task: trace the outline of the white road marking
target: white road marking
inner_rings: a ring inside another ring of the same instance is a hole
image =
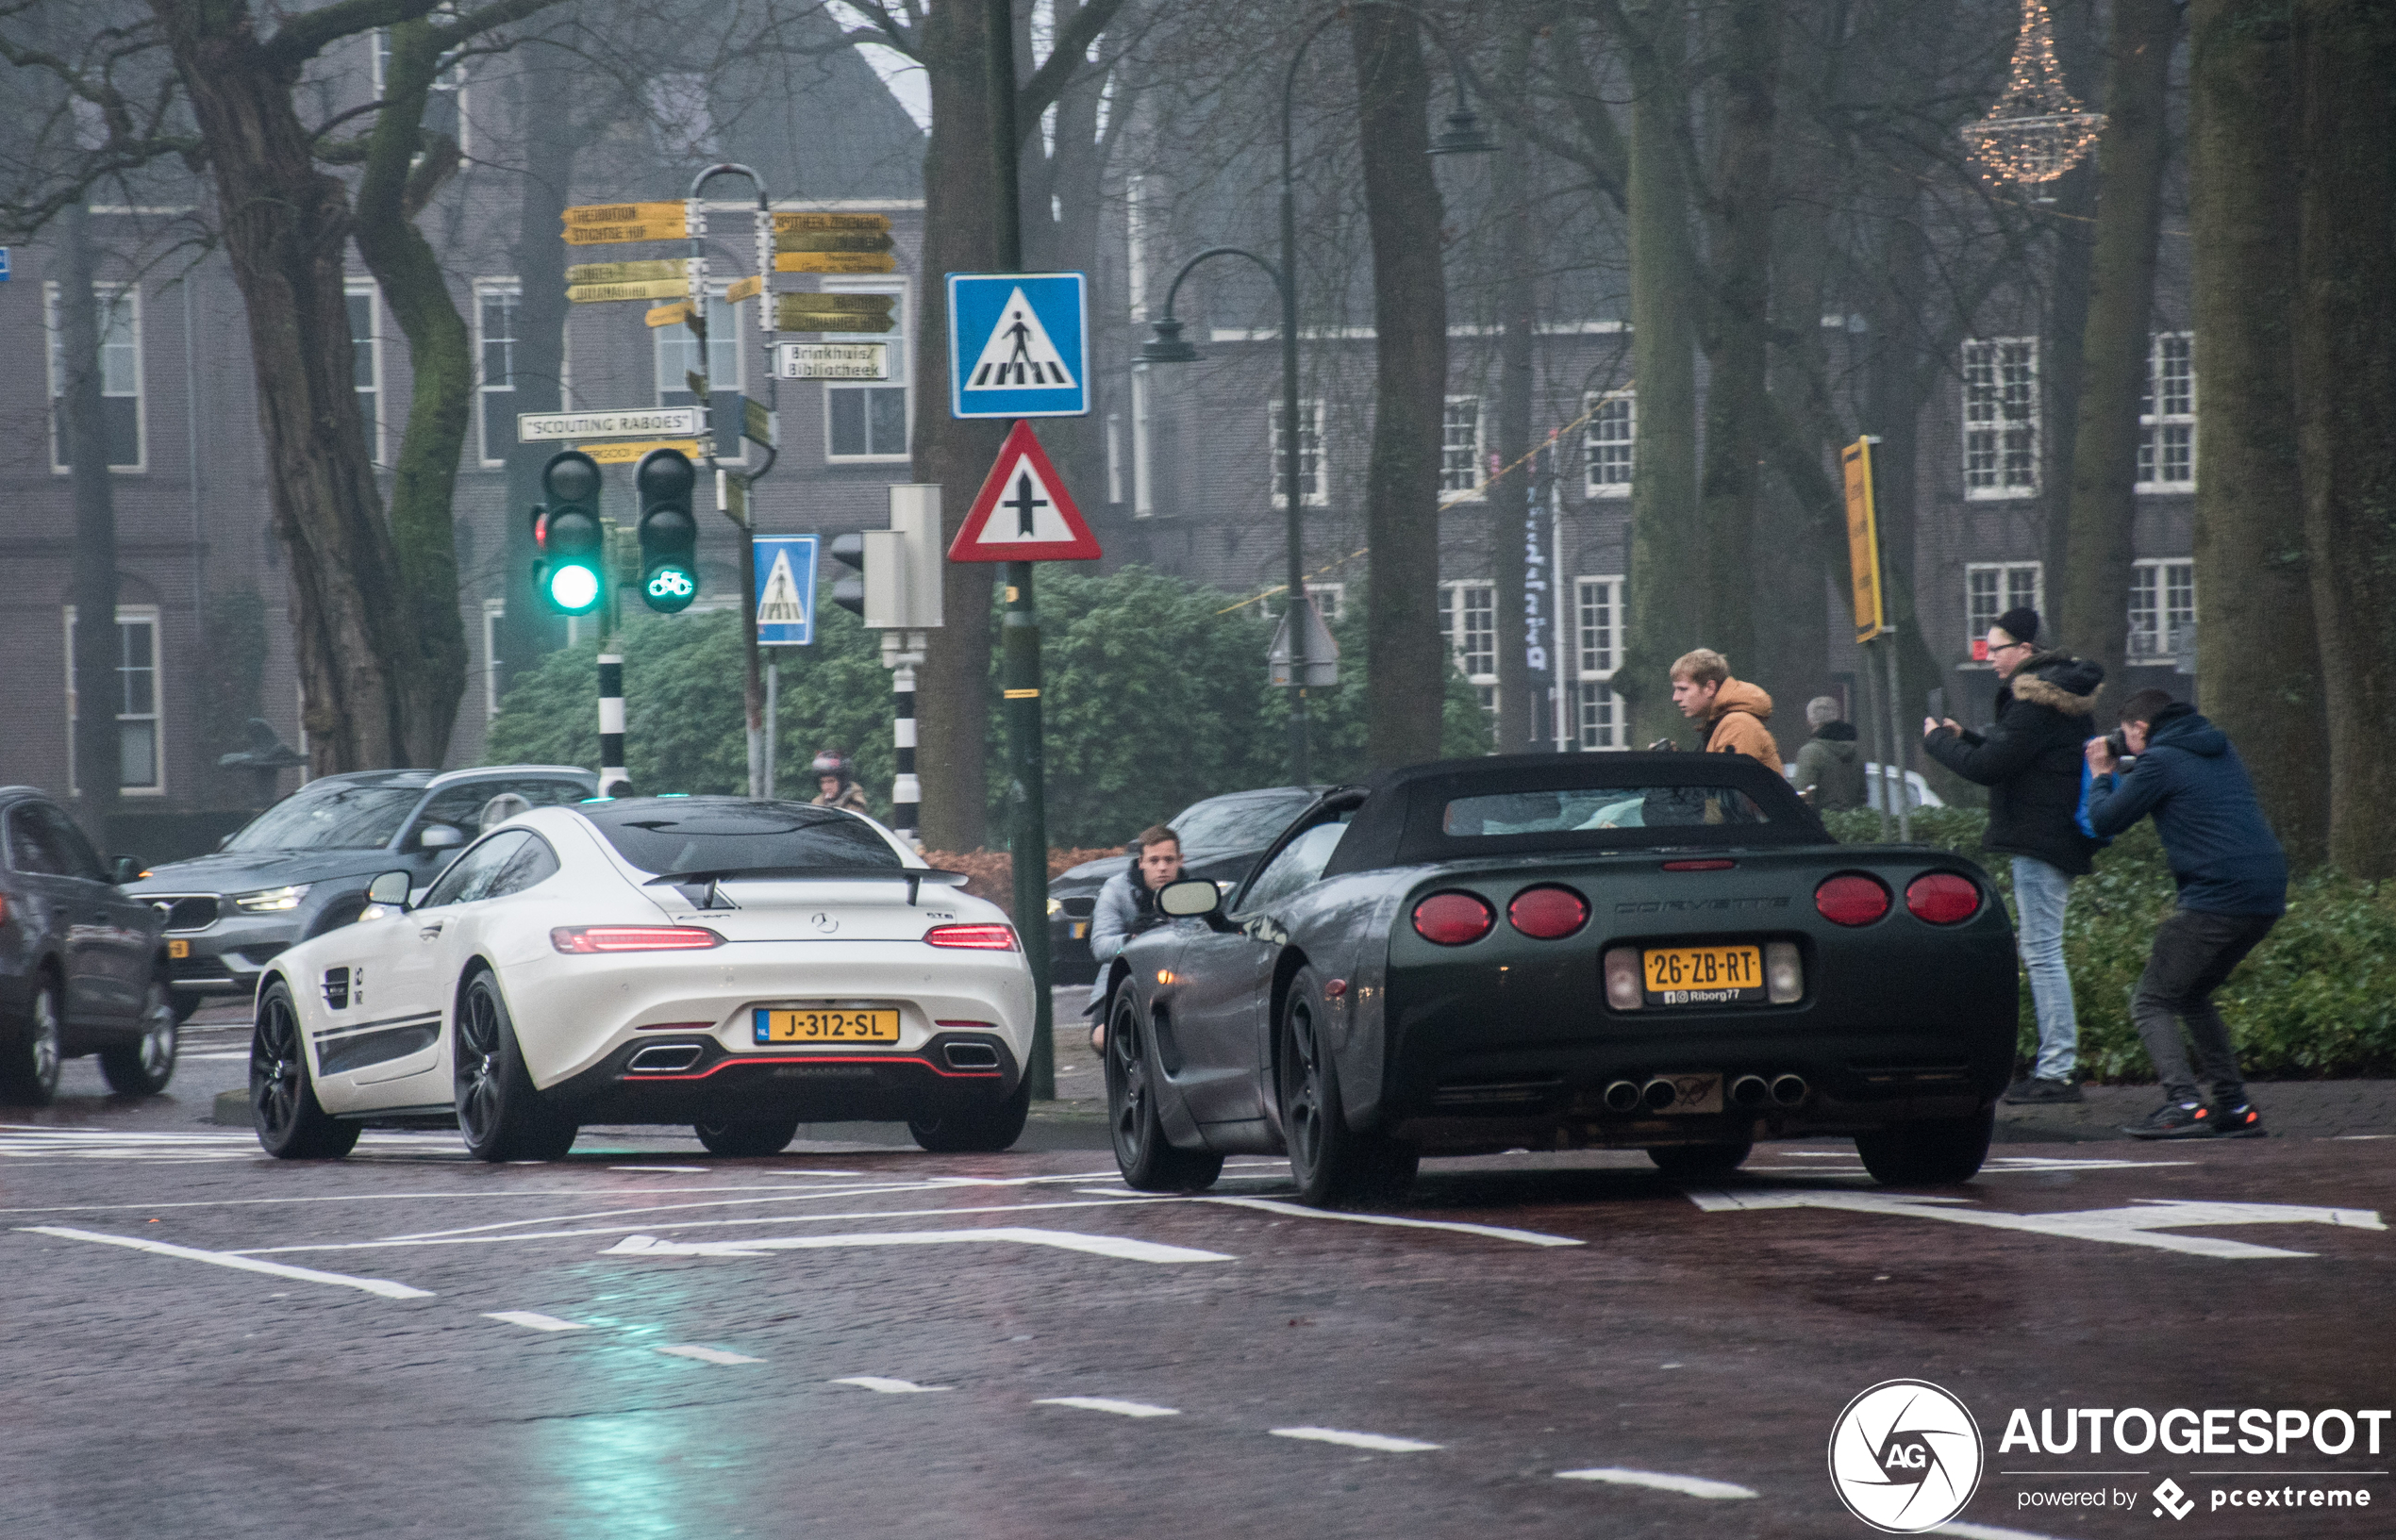
[[[1194,1201],[1256,1209],[1301,1217],[1470,1234],[1539,1247],[1577,1247],[1587,1244],[1584,1240],[1516,1229],[1455,1221],[1441,1221],[1330,1211],[1269,1199],[1229,1196],[1201,1196]]]
[[[1708,1213],[1780,1208],[1820,1208],[1888,1216],[1905,1216],[2090,1241],[2151,1248],[2220,1259],[2294,1258],[2315,1254],[2225,1239],[2161,1233],[2171,1229],[2240,1225],[2309,1223],[2380,1231],[2386,1229],[2376,1211],[2257,1203],[2144,1200],[2129,1207],[2022,1215],[1958,1206],[1970,1200],[1886,1193],[1872,1193],[1685,1189],[1692,1203]]]
[[[1081,1397],[1037,1399],[1033,1404],[1060,1406],[1105,1413],[1138,1418],[1181,1416],[1179,1410],[1144,1403],[1104,1398]]]
[[[1052,1248],[1120,1259],[1161,1264],[1238,1260],[1224,1254],[1127,1238],[1021,1227],[995,1227],[976,1229],[872,1233],[799,1237],[756,1238],[709,1243],[679,1243],[639,1234],[628,1236],[600,1255],[701,1256],[757,1256],[771,1251],[865,1247],[953,1244],[994,1241]]]
[[[243,1060],[249,1059],[251,1054],[247,1048],[236,1051],[213,1052],[185,1052],[177,1054],[177,1062]]]
[[[656,1348],[655,1351],[664,1355],[682,1357],[708,1364],[724,1366],[763,1363],[763,1359],[696,1345],[675,1345]]]
[[[67,1227],[19,1227],[23,1232],[105,1244],[261,1274],[355,1288],[385,1298],[400,1300],[434,1297],[432,1292],[390,1281],[358,1277],[262,1261],[231,1253],[192,1249],[142,1238],[116,1235]]]
[[[1961,1521],[1951,1521],[1936,1527],[1927,1532],[1957,1536],[1964,1540],[2055,1540],[2055,1537],[2037,1532]]]
[[[944,1391],[953,1387],[918,1384],[908,1381],[873,1376],[854,1376],[833,1380],[832,1383],[855,1386],[880,1393],[892,1394],[927,1393]]]
[[[1361,1432],[1308,1426],[1268,1430],[1273,1436],[1326,1443],[1384,1452],[1414,1452],[1439,1449],[1442,1447],[1435,1443]]]
[[[486,1318],[544,1332],[562,1332],[589,1330],[588,1324],[574,1322],[536,1312],[523,1311],[483,1313]]]
[[[690,1166],[643,1165],[611,1165],[607,1169],[621,1171],[680,1174],[707,1174],[712,1167]]]
[[[1696,1477],[1649,1472],[1621,1467],[1595,1467],[1556,1472],[1558,1479],[1596,1482],[1657,1489],[1705,1499],[1739,1499],[1758,1498],[1757,1492],[1734,1483]]]

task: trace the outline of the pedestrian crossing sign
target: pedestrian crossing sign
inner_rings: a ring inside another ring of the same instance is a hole
[[[755,537],[754,595],[758,645],[811,645],[819,538],[816,535],[785,536],[758,536]]]
[[[953,416],[963,419],[1080,416],[1090,412],[1087,285],[1084,273],[948,273],[949,347]]]

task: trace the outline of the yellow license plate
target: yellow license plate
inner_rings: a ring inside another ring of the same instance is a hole
[[[1656,949],[1645,950],[1642,960],[1647,1002],[1667,1005],[1695,1005],[1760,1002],[1767,999],[1759,947],[1749,945]]]
[[[900,1012],[890,1008],[761,1008],[755,1011],[755,1041],[760,1043],[896,1043],[900,1035]]]
[[[172,939],[167,942],[167,954],[172,959],[188,959],[191,953],[191,945],[188,940],[178,939]]]

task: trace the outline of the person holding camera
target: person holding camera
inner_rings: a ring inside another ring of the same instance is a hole
[[[1955,773],[1988,788],[1988,815],[1982,844],[1988,851],[2011,856],[2020,954],[2030,981],[2038,1022],[2038,1047],[2031,1073],[2008,1087],[2004,1099],[2011,1103],[2071,1102],[2084,1099],[2076,1078],[2077,1024],[2071,979],[2061,946],[2071,883],[2092,872],[2095,843],[2077,823],[2081,794],[2081,753],[2105,674],[2101,666],[2059,651],[2040,651],[2035,643],[2040,617],[2027,606],[2006,611],[1986,634],[1988,656],[2001,681],[1993,724],[1975,734],[1951,720],[1924,720],[1924,750]]]
[[[2261,1136],[2263,1121],[2247,1099],[2228,1029],[2210,998],[2237,965],[2271,932],[2286,910],[2288,864],[2241,761],[2224,734],[2189,705],[2155,687],[2134,693],[2122,706],[2119,740],[2093,739],[2086,745],[2088,820],[2098,836],[2112,838],[2151,814],[2178,886],[2178,909],[2160,926],[2132,1003],[2132,1016],[2162,1084],[2164,1105],[2125,1133],[2143,1139]],[[2193,1072],[2180,1032],[2183,1022],[2196,1052]],[[2212,1087],[2209,1099],[2200,1094],[2199,1076]]]
[[[1157,825],[1142,831],[1132,843],[1127,868],[1106,881],[1095,902],[1089,945],[1099,969],[1084,1011],[1085,1016],[1105,1011],[1110,963],[1132,938],[1170,919],[1156,907],[1155,893],[1180,877],[1183,864],[1179,835],[1168,825]],[[1093,1052],[1104,1051],[1105,1019],[1102,1014],[1092,1026],[1090,1041]]]

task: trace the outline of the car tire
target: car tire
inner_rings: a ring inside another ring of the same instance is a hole
[[[795,1138],[800,1120],[796,1117],[787,1118],[738,1119],[695,1122],[692,1133],[711,1154],[727,1157],[760,1157],[777,1154]]]
[[[1313,1207],[1333,1207],[1358,1202],[1393,1202],[1402,1199],[1416,1174],[1420,1157],[1416,1148],[1380,1134],[1359,1133],[1347,1124],[1334,1059],[1322,1030],[1330,1014],[1312,969],[1304,969],[1292,979],[1284,1006],[1276,1054],[1276,1081],[1285,1141],[1300,1201]]]
[[[140,1018],[142,1033],[137,1040],[103,1050],[99,1055],[104,1077],[113,1092],[122,1096],[147,1097],[163,1091],[173,1077],[177,1060],[180,1024],[164,981],[153,980],[146,991]]]
[[[60,993],[56,977],[45,970],[40,974],[27,1010],[9,1043],[0,1051],[0,1102],[25,1106],[46,1106],[56,1098],[62,1064]]]
[[[457,1017],[453,1060],[454,1093],[460,1132],[470,1154],[486,1162],[560,1159],[569,1151],[578,1131],[575,1122],[543,1101],[525,1067],[510,1014],[492,972],[477,969],[462,990]]]
[[[1857,1150],[1868,1171],[1881,1184],[1903,1186],[1945,1185],[1970,1181],[1985,1163],[1993,1132],[1994,1104],[1962,1118],[1906,1122],[1855,1135]]]
[[[254,1023],[249,1069],[250,1101],[254,1126],[262,1149],[275,1158],[289,1160],[341,1159],[355,1147],[363,1126],[334,1118],[324,1111],[314,1093],[295,1007],[288,985],[278,979],[262,992]]]
[[[1653,1147],[1646,1150],[1650,1159],[1664,1176],[1677,1180],[1714,1180],[1730,1176],[1752,1153],[1752,1140],[1742,1139],[1735,1142],[1701,1145]]]
[[[1026,1076],[1012,1095],[994,1102],[959,1105],[944,1108],[933,1118],[908,1119],[909,1133],[922,1150],[940,1153],[988,1153],[1003,1151],[1012,1147],[1021,1136],[1028,1116],[1030,1086]]]
[[[1156,1089],[1160,1073],[1129,986],[1116,990],[1104,1052],[1106,1097],[1112,1146],[1124,1184],[1136,1190],[1151,1192],[1195,1192],[1210,1187],[1220,1176],[1224,1157],[1212,1151],[1184,1150],[1173,1145],[1165,1134],[1156,1105]]]

